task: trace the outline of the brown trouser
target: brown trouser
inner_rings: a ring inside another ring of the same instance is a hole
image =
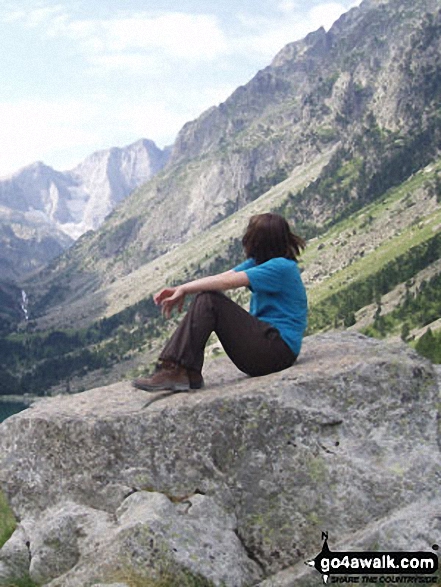
[[[204,349],[211,333],[215,332],[228,356],[241,371],[252,376],[260,376],[288,368],[296,361],[296,356],[281,337],[278,330],[269,324],[254,317],[225,295],[219,292],[202,292],[195,297],[186,315],[161,353],[160,360],[172,360],[187,368],[201,371],[204,359]]]

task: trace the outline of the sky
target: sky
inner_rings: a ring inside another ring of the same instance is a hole
[[[172,144],[177,134],[185,123],[198,117],[203,111],[226,100],[237,87],[246,83],[261,69],[267,66],[284,46],[323,26],[327,29],[348,9],[358,4],[358,0],[225,0],[220,1],[189,0],[0,0],[0,36],[2,48],[0,60],[0,176],[6,176],[36,161],[42,161],[60,171],[71,169],[94,151],[131,144],[141,138],[152,139],[160,148]]]

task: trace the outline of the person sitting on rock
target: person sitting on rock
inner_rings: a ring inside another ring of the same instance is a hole
[[[252,216],[242,240],[246,260],[232,269],[219,274],[202,278],[174,287],[166,287],[154,296],[155,303],[161,306],[163,314],[169,318],[174,307],[181,311],[187,294],[197,294],[192,302],[186,315],[160,354],[157,370],[152,376],[133,380],[132,386],[147,391],[169,390],[180,391],[202,388],[204,384],[201,372],[204,359],[204,349],[211,333],[215,332],[227,355],[241,371],[251,376],[260,376],[283,370],[293,365],[299,354],[303,335],[307,321],[307,298],[297,263],[298,257],[305,246],[305,241],[291,231],[288,222],[281,216],[272,212]],[[248,286],[252,293],[249,313],[221,291]]]

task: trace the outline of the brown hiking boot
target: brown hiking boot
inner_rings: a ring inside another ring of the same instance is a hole
[[[175,363],[169,362],[164,362],[158,366],[157,370],[152,376],[145,378],[139,378],[132,381],[132,385],[136,388],[146,391],[159,391],[163,390],[182,391],[186,391],[190,389],[190,380],[185,368]]]
[[[204,380],[201,373],[199,371],[192,369],[187,369],[187,374],[189,379],[190,385],[190,389],[200,389],[204,387]]]

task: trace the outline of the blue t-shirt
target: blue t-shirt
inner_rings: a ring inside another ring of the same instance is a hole
[[[248,277],[252,294],[250,304],[250,313],[261,320],[266,322],[277,328],[281,336],[295,354],[298,355],[300,351],[303,335],[307,325],[307,314],[308,308],[305,288],[296,262],[282,257],[277,257],[258,265],[253,259],[249,259],[232,269],[237,272],[244,271]]]

